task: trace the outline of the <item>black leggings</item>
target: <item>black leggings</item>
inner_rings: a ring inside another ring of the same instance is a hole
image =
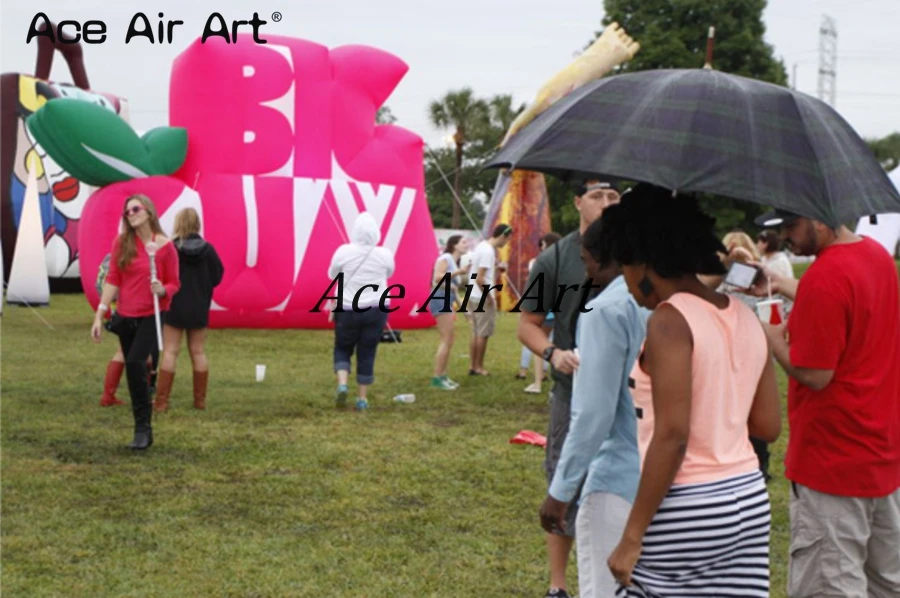
[[[125,317],[119,335],[120,345],[124,356],[127,381],[132,403],[136,418],[146,415],[149,420],[149,413],[143,414],[144,408],[149,409],[150,401],[147,365],[147,358],[158,351],[157,339],[154,316],[134,318]]]

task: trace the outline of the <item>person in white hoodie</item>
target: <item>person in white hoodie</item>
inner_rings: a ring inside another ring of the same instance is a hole
[[[393,253],[385,247],[378,247],[381,237],[380,228],[369,212],[363,212],[356,219],[351,230],[351,242],[340,246],[333,255],[328,274],[331,280],[343,273],[342,305],[335,307],[334,315],[335,327],[334,364],[338,384],[336,404],[338,408],[345,408],[347,401],[351,357],[355,349],[357,357],[357,374],[358,394],[355,407],[359,412],[368,408],[367,389],[374,381],[374,364],[379,341],[388,316],[389,298],[381,304],[383,293],[388,285],[387,280],[394,272],[395,266]]]

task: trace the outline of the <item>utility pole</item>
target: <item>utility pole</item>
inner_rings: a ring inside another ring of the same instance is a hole
[[[837,37],[836,21],[828,15],[823,15],[819,34],[819,59],[818,82],[818,98],[834,107],[836,98]]]

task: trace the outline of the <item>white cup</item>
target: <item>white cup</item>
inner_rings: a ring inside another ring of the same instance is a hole
[[[256,367],[256,381],[261,382],[264,380],[266,371],[266,365],[258,364]]]
[[[759,301],[756,306],[758,316],[762,322],[775,325],[780,324],[785,322],[784,303],[781,299]]]

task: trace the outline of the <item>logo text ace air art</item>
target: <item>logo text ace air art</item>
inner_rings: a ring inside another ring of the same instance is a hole
[[[34,16],[28,31],[26,43],[30,43],[33,38],[41,36],[50,38],[55,44],[57,35],[61,43],[76,43],[83,41],[88,44],[101,44],[107,40],[107,25],[101,20],[87,20],[83,24],[76,20],[64,20],[59,22],[55,34],[46,13],[40,12]],[[209,37],[222,37],[229,43],[236,43],[239,30],[243,25],[245,29],[252,29],[254,41],[259,44],[266,44],[267,40],[259,38],[259,28],[269,22],[259,18],[258,13],[254,12],[251,20],[233,20],[229,29],[228,23],[220,13],[214,12],[209,16],[204,27],[201,41],[205,43]],[[149,18],[140,11],[132,17],[125,38],[126,45],[135,38],[146,38],[151,43],[172,43],[175,26],[185,24],[180,20],[164,20],[162,12],[158,13],[159,20],[155,32]],[[278,22],[281,18],[281,14],[276,12],[271,17]]]

